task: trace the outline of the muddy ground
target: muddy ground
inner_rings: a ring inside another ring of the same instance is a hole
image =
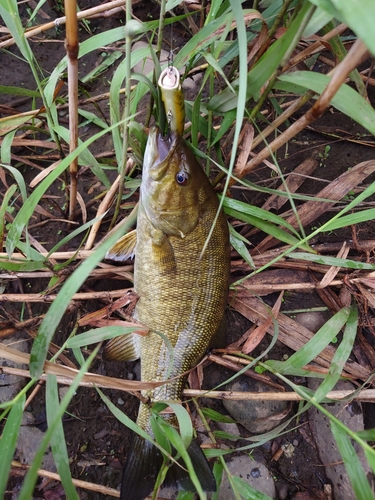
[[[121,468],[127,455],[131,434],[108,410],[95,390],[81,387],[73,399],[64,420],[64,427],[71,463],[72,477],[118,489],[121,478]],[[305,159],[315,155],[318,147],[321,155],[321,162],[313,177],[305,181],[301,193],[315,195],[326,182],[334,179],[357,164],[374,158],[374,144],[362,128],[331,107],[320,120],[290,143],[287,150],[278,151],[278,161],[284,173],[291,171]],[[280,499],[282,486],[287,498],[295,498],[298,492],[308,492],[311,496],[305,498],[321,498],[322,486],[328,482],[307,421],[307,413],[300,420],[301,427],[254,451],[253,456],[266,464],[275,479]],[[59,32],[52,30],[32,41],[32,47],[45,74],[49,74],[64,55],[63,31],[60,27]],[[25,88],[35,89],[34,80],[26,64],[12,55],[18,53],[16,48],[0,52],[1,65],[8,70],[0,72],[0,84],[19,86],[21,81]],[[29,232],[48,249],[56,243],[57,231],[59,240],[70,231],[68,225],[38,216]],[[138,363],[109,363],[99,356],[91,368],[92,372],[120,378],[137,378],[139,371]],[[52,341],[59,346],[70,333],[79,312],[80,316],[104,306],[101,302],[81,302],[78,309],[66,314],[59,330]],[[290,292],[283,301],[282,312],[324,305],[316,293],[305,294]],[[229,307],[227,313],[227,342],[230,343],[239,338],[249,327],[251,323]],[[106,394],[121,410],[135,420],[138,404],[136,398],[123,392],[106,390]],[[42,430],[46,429],[44,385],[26,409],[35,419],[34,426]],[[102,189],[87,169],[81,174],[79,189],[88,203]],[[7,285],[7,292],[26,290],[31,293],[41,292],[49,282],[42,280],[24,280]],[[95,33],[123,24],[124,14],[119,12],[116,16],[89,21],[90,30]],[[204,387],[210,387],[232,375],[229,370],[211,365],[205,371]],[[44,484],[36,488],[34,497],[50,500],[64,497],[59,483]],[[61,217],[61,208],[65,203],[65,194],[56,187],[50,194],[53,198],[47,199],[45,205],[52,215]],[[108,290],[125,287],[124,282],[89,280],[81,290]],[[114,68],[95,79],[89,90],[90,97],[106,91]],[[11,106],[20,112],[30,109],[30,100],[0,95],[0,103]],[[350,229],[328,233],[314,243],[339,242],[353,238]],[[19,319],[24,306],[8,303],[1,306],[2,320]],[[149,8],[148,1],[136,5],[134,12],[141,19],[157,18],[157,10]],[[85,74],[102,60],[103,53],[98,51],[81,61],[81,71]],[[375,224],[371,221],[356,228],[358,239],[375,239]],[[275,452],[285,442],[297,443],[292,458],[282,454],[278,460],[271,460]],[[93,147],[93,151],[113,157],[111,140],[107,137]],[[42,315],[49,307],[44,304],[31,304],[26,307],[26,317]],[[7,498],[15,498],[20,484],[20,477],[13,475],[9,481]],[[365,404],[364,409],[366,427],[374,427],[374,404]],[[18,167],[28,183],[36,176],[36,169],[26,165]],[[293,352],[279,343],[272,353],[272,358],[279,359]],[[262,181],[268,174],[265,168],[260,167],[248,178],[254,182]],[[81,498],[100,500],[108,497],[101,494],[79,489]],[[265,199],[265,195],[250,193],[253,205],[261,206]],[[233,188],[233,197],[249,200],[249,193]],[[103,116],[108,117],[107,101],[97,103]],[[39,152],[13,148],[12,152],[20,156]],[[92,204],[88,209],[88,219],[95,217],[98,204]],[[206,403],[225,413],[221,403],[207,400]],[[183,44],[185,34],[182,30],[173,34]],[[90,35],[81,24],[80,34],[83,40]],[[82,132],[82,140],[95,131],[85,128]],[[331,216],[327,213],[313,224],[321,224]],[[50,161],[50,157],[48,161],[33,160],[44,169]],[[262,238],[259,233],[253,236],[253,246]],[[20,335],[30,346],[31,342],[26,333]],[[271,305],[275,298],[271,295],[264,299]],[[108,228],[109,218],[102,227],[103,235]],[[50,17],[56,16],[53,10],[44,9]],[[270,340],[267,336],[259,348],[263,348]],[[90,111],[100,113],[97,107],[89,106]],[[242,437],[250,434],[241,427]],[[367,178],[366,185],[375,179]],[[375,95],[370,94],[371,98],[375,104]],[[77,242],[71,242],[67,251]],[[117,175],[113,169],[113,178]]]

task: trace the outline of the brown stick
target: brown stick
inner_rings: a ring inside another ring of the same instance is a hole
[[[211,391],[201,390],[185,389],[183,392],[184,396],[189,397],[201,397],[217,399],[236,400],[274,401],[278,400],[297,401],[305,400],[301,396],[293,392],[268,392],[256,393],[246,392],[224,391]],[[343,391],[345,390],[330,391],[325,398],[328,398],[337,401],[348,398],[351,400],[371,402],[375,402],[375,389],[366,389],[351,397],[353,391],[349,390]]]
[[[206,390],[184,389],[183,395],[190,398],[201,397],[216,399],[237,400],[275,401],[276,400],[300,401],[304,399],[296,393],[292,392],[262,392],[260,393],[232,391],[212,391]],[[129,388],[125,384],[135,383],[134,388],[140,388],[153,384],[154,387],[157,383],[146,383],[134,381],[127,381],[105,376],[88,373],[85,376],[86,380],[81,382],[79,386],[88,387],[92,387],[95,385],[99,387],[112,389],[129,392]],[[326,398],[338,401],[345,398],[358,401],[375,402],[375,389],[366,389],[351,397],[353,390],[343,390],[331,391],[327,394]],[[2,372],[30,378],[29,372],[25,370],[7,367],[2,367]],[[67,376],[57,375],[57,382],[63,385],[71,385],[74,375]],[[49,363],[55,367],[54,374],[66,370],[66,367]],[[47,375],[43,374],[40,379],[45,380]],[[48,366],[45,373],[52,373]],[[18,362],[25,362],[24,358]]]
[[[104,3],[96,7],[84,10],[76,14],[78,20],[85,19],[91,17],[96,17],[98,13],[103,13],[111,9],[124,6],[124,0],[115,0],[111,2]],[[66,17],[64,16],[59,18],[58,18],[53,21],[37,27],[26,31],[24,35],[26,38],[30,38],[50,29],[66,24]],[[0,43],[0,48],[9,47],[15,43],[14,37],[9,39]],[[132,0],[133,5],[142,1],[143,0]]]
[[[43,302],[48,303],[53,302],[57,298],[57,294],[44,295],[42,294],[0,294],[0,302]],[[119,290],[100,292],[83,292],[77,293],[72,296],[72,301],[77,300],[105,299],[114,298],[119,298],[126,294],[129,289],[123,289]]]
[[[64,0],[66,16],[66,37],[65,44],[68,60],[67,68],[68,74],[69,115],[70,147],[70,153],[74,152],[78,146],[78,54],[79,50],[78,33],[77,10],[76,0]],[[78,182],[77,178],[78,170],[78,156],[70,163],[70,192],[69,219],[74,221],[75,212],[75,208],[77,200],[77,186]]]
[[[84,489],[97,492],[114,497],[119,498],[121,493],[116,489],[107,487],[97,484],[72,478],[72,481],[75,486]],[[40,476],[59,481],[61,481],[60,476],[56,473],[41,469],[36,472]],[[12,460],[12,467],[19,469],[28,470],[29,466]]]

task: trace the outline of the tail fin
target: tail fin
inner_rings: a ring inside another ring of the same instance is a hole
[[[163,458],[161,452],[149,442],[135,434],[123,473],[121,489],[120,500],[144,500],[153,490],[157,476],[163,463]],[[216,491],[216,484],[209,465],[197,441],[193,440],[187,450],[203,490],[206,491]],[[196,490],[187,472],[176,464],[172,464],[167,474],[164,485],[174,487],[180,490],[194,492]]]

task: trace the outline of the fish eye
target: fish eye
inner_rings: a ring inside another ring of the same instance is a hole
[[[184,186],[186,185],[188,181],[188,177],[187,173],[182,170],[177,173],[175,179],[176,177],[176,182],[180,185]]]

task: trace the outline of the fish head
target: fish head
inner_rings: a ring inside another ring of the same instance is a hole
[[[141,202],[149,219],[153,225],[167,235],[179,236],[183,238],[195,228],[199,220],[200,212],[200,188],[203,183],[208,181],[202,169],[191,150],[179,134],[173,133],[167,136],[163,136],[157,127],[152,127],[150,131],[144,158],[141,189]]]

